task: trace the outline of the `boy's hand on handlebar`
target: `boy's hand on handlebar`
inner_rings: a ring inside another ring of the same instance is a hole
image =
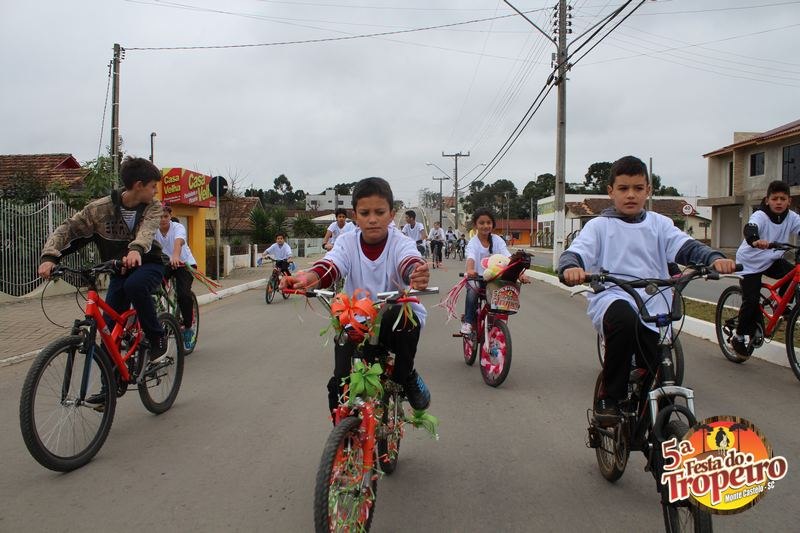
[[[132,269],[141,266],[142,262],[140,253],[135,250],[130,250],[127,255],[123,257],[122,261],[123,267],[122,273],[124,274],[126,270]]]
[[[766,249],[770,246],[768,241],[763,239],[760,239],[755,241],[750,245],[753,247],[761,249]]]
[[[49,279],[52,271],[55,267],[56,263],[49,261],[43,261],[39,266],[37,272],[40,277],[44,279]]]
[[[711,266],[718,272],[722,274],[731,274],[735,272],[736,265],[735,261],[730,259],[725,258],[721,258],[714,261]],[[755,241],[758,242],[767,242],[765,241]]]
[[[419,263],[410,276],[410,285],[412,289],[419,290],[423,290],[427,288],[430,278],[430,274],[428,266],[426,262]]]
[[[563,282],[568,286],[572,286],[581,284],[585,282],[586,274],[583,268],[578,267],[568,268],[569,269],[564,270],[563,275]]]
[[[520,283],[525,284],[531,283],[531,279],[525,274],[523,273],[518,278]]]
[[[316,273],[308,271],[301,271],[303,270],[295,272],[292,276],[285,276],[280,280],[279,289],[299,289],[312,287],[319,282],[319,278]]]

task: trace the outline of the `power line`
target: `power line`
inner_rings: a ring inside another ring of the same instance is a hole
[[[104,103],[103,114],[102,116],[100,134],[98,148],[97,160],[99,160],[102,147],[102,138],[104,134],[104,127],[107,108],[111,83],[112,75],[112,66],[113,62],[109,60],[108,69],[108,75],[107,88]]]

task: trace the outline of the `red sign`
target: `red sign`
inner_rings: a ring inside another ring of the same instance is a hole
[[[184,168],[163,168],[161,185],[162,191],[162,202],[168,204],[180,204],[198,207],[216,207],[216,200],[209,187],[210,176],[204,175]]]

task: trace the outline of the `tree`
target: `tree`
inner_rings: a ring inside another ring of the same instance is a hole
[[[73,190],[63,183],[55,183],[50,186],[49,190],[54,193],[71,208],[78,210],[83,208],[92,200],[108,195],[116,185],[117,179],[113,171],[113,159],[109,156],[102,156],[96,159],[87,162],[82,166],[89,170],[83,181],[83,187],[79,190]]]
[[[343,183],[335,185],[334,189],[337,194],[341,196],[346,196],[352,194],[353,189],[358,182],[350,182],[348,183]]]
[[[653,195],[656,196],[681,196],[681,195],[676,188],[671,186],[667,187],[663,186],[661,182],[661,177],[654,173],[651,177],[651,183],[653,190]]]
[[[487,185],[480,181],[476,181],[470,185],[470,193],[462,201],[462,205],[466,213],[472,213],[479,207],[488,207],[494,210],[498,215],[501,213],[505,214],[508,208],[507,201],[511,208],[511,218],[518,218],[522,212],[528,212],[521,207],[522,202],[516,201],[518,194],[516,187],[510,180],[504,179],[498,179],[494,183]]]
[[[281,195],[285,195],[292,192],[293,188],[288,178],[284,174],[280,174],[274,181],[274,190]]]
[[[299,238],[317,238],[325,236],[326,229],[325,228],[314,223],[310,217],[303,215],[299,215],[294,221],[292,225],[292,232],[294,237]]]
[[[610,170],[613,163],[607,162],[596,162],[589,167],[584,177],[584,192],[588,194],[605,194],[607,191],[607,186],[610,180]]]
[[[277,233],[285,231],[286,223],[286,213],[282,208],[270,207],[265,208],[258,206],[250,213],[249,218],[254,227],[253,239],[255,243],[269,244],[274,243]]]

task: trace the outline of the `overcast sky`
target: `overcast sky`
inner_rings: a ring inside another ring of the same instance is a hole
[[[438,190],[438,169],[424,165],[432,161],[452,176],[453,160],[440,154],[470,151],[470,157],[459,160],[459,175],[494,157],[547,81],[554,46],[503,2],[495,0],[220,0],[136,1],[114,0],[46,0],[26,2],[3,0],[0,4],[0,154],[70,152],[80,161],[92,160],[110,144],[110,97],[107,105],[108,67],[115,42],[127,49],[121,68],[120,125],[126,153],[149,157],[151,132],[155,132],[155,162],[162,167],[178,166],[238,178],[240,185],[270,188],[275,177],[286,173],[294,187],[315,194],[334,184],[370,176],[387,177],[398,198],[413,204],[420,189]],[[702,154],[732,143],[733,131],[764,131],[800,118],[800,0],[673,0],[646,3],[573,67],[567,87],[567,182],[581,182],[589,164],[630,154],[653,159],[654,172],[686,195],[706,195],[706,162]],[[556,92],[554,88],[510,151],[483,180],[511,179],[519,189],[538,174],[555,171]],[[573,39],[624,2],[601,0],[573,0]],[[516,0],[511,2],[548,32],[554,0]],[[339,38],[339,40],[270,46],[182,50],[138,50],[134,48],[245,45]],[[340,40],[345,37],[461,23],[478,19],[493,20],[391,35]]]

